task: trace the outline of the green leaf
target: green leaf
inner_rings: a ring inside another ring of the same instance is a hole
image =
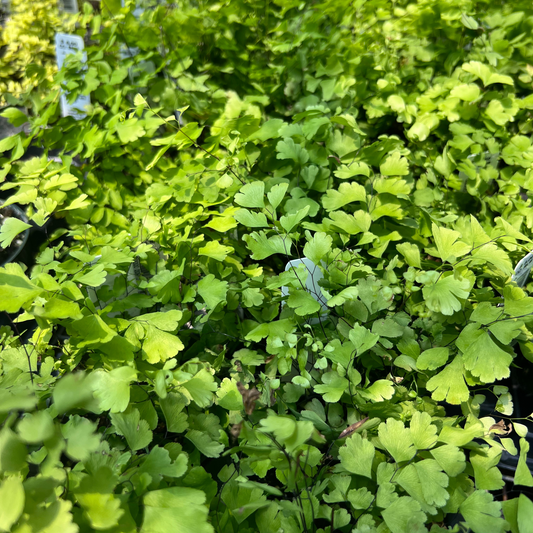
[[[28,117],[21,111],[16,108],[12,107],[3,110],[0,116],[7,118],[11,124],[15,127],[19,127],[28,121]]]
[[[144,359],[153,364],[165,361],[175,356],[184,349],[184,344],[176,335],[168,333],[150,325],[145,326],[145,336],[142,345],[142,354]]]
[[[139,106],[146,107],[148,104],[145,99],[141,94],[137,93],[134,98],[134,104],[135,106]]]
[[[372,221],[370,214],[362,210],[358,210],[353,214],[348,214],[343,211],[334,211],[329,214],[332,225],[342,230],[351,235],[354,235],[359,233],[369,231]]]
[[[250,307],[259,306],[264,302],[264,297],[259,288],[248,288],[243,291],[242,296],[242,300],[244,307]]]
[[[514,409],[512,397],[511,393],[504,393],[499,396],[495,409],[499,412],[507,416],[512,416]]]
[[[474,418],[473,420],[469,420],[467,424],[465,424],[465,428],[458,427],[454,427],[447,425],[444,426],[439,436],[439,441],[457,446],[464,446],[470,443],[474,438],[478,438],[484,435],[485,432],[483,424],[478,420]]]
[[[474,471],[476,488],[482,490],[497,490],[502,488],[505,484],[502,478],[502,474],[497,466],[501,458],[502,450],[495,447],[491,448],[485,445],[470,453],[469,458]]]
[[[198,293],[204,300],[207,309],[214,309],[219,304],[226,301],[226,297],[228,288],[228,284],[227,282],[216,279],[212,273],[202,278],[198,283]]]
[[[376,496],[376,506],[385,509],[390,507],[399,497],[395,490],[397,485],[392,483],[388,481],[382,480],[379,485]],[[389,480],[392,476],[392,474],[389,474]],[[379,474],[379,466],[378,468],[378,476]]]
[[[421,268],[420,250],[418,246],[414,244],[405,242],[397,245],[396,246],[397,251],[401,253],[404,257],[408,265],[417,268]]]
[[[176,533],[214,533],[214,528],[207,522],[208,510],[206,504],[206,496],[203,491],[187,487],[172,487],[146,493],[143,498],[144,508],[143,521],[140,533],[168,533],[172,531]]]
[[[522,330],[523,322],[519,320],[503,320],[490,325],[489,330],[498,341],[504,345],[510,345],[513,340],[521,334]]]
[[[3,223],[0,228],[0,247],[7,248],[11,245],[13,241],[19,234],[28,229],[31,228],[31,225],[26,223],[21,220],[13,216],[6,219]]]
[[[278,253],[286,255],[290,255],[292,242],[288,237],[283,237],[278,234],[268,238],[262,230],[261,232],[254,232],[248,235],[244,235],[243,239],[246,243],[248,247],[252,252],[251,258],[255,260],[262,260],[274,254]]]
[[[315,265],[319,265],[322,259],[324,259],[331,250],[331,246],[333,241],[332,237],[322,232],[318,232],[314,234],[312,239],[305,244],[303,252],[304,252],[304,256],[311,260]]]
[[[20,265],[11,263],[4,268],[0,268],[0,311],[6,311],[9,313],[15,313],[19,311],[22,306],[28,302],[33,302],[44,290],[30,282],[30,281],[25,275]]]
[[[379,319],[375,321],[372,326],[372,333],[377,335],[381,337],[393,338],[402,336],[404,332],[404,327],[403,327],[392,319],[390,318],[383,319]]]
[[[249,141],[254,140],[258,140],[262,142],[273,138],[277,138],[280,136],[279,132],[280,128],[284,125],[284,121],[281,119],[270,119],[263,123],[260,129],[256,131],[249,136],[247,140]]]
[[[458,405],[468,400],[469,396],[469,390],[464,380],[463,363],[462,356],[457,355],[452,362],[447,365],[440,373],[434,376],[427,382],[426,389],[432,392],[431,398],[436,401],[446,401],[451,404]]]
[[[245,520],[259,508],[263,508],[270,505],[266,500],[266,496],[263,495],[263,489],[259,486],[256,486],[254,482],[239,483],[232,481],[225,486],[221,495],[224,503],[230,511],[232,516],[238,524],[242,524]]]
[[[144,136],[146,132],[139,120],[134,117],[133,118],[127,119],[122,122],[118,122],[116,126],[116,130],[121,142],[126,144],[133,142]]]
[[[130,383],[136,379],[137,375],[135,370],[127,366],[123,366],[107,372],[103,370],[96,370],[90,375],[90,380],[95,396],[99,401],[100,408],[103,410],[109,410],[113,413],[123,412],[128,406],[130,399]]]
[[[411,435],[410,430],[404,427],[404,425],[401,421],[388,418],[386,422],[379,425],[378,431],[380,442],[392,456],[396,462],[408,461],[414,456],[416,452]]]
[[[340,179],[348,179],[358,175],[370,176],[370,170],[369,166],[365,163],[360,161],[356,161],[348,165],[341,165],[341,167],[334,171],[334,175]]]
[[[510,371],[509,367],[513,359],[512,355],[502,349],[493,341],[489,332],[484,330],[479,329],[468,332],[468,336],[460,335],[461,342],[465,343],[467,347],[463,354],[464,367],[480,379],[483,383],[491,383],[497,380],[506,378],[510,375]],[[464,333],[469,329],[465,328]]]
[[[469,63],[465,63],[461,66],[463,70],[472,74],[481,79],[485,87],[492,84],[497,83],[505,84],[513,86],[514,84],[512,78],[509,76],[496,73],[493,68],[483,64],[478,61],[470,61]]]
[[[423,295],[425,299],[427,307],[432,311],[439,312],[445,315],[453,315],[454,312],[461,311],[462,305],[459,298],[464,299],[468,298],[470,287],[470,283],[467,279],[460,277],[455,277],[454,272],[448,272],[439,276],[436,272],[434,274],[426,271],[426,274],[431,274],[431,279],[436,282],[423,288]]]
[[[124,510],[120,508],[120,501],[113,493],[117,480],[110,467],[101,465],[93,474],[83,477],[80,484],[76,487],[75,492],[76,498],[83,509],[92,527],[97,530],[102,529],[107,529],[118,525],[119,518],[124,514]]]
[[[10,411],[21,410],[27,411],[32,410],[37,402],[37,398],[27,389],[22,389],[15,388],[11,389],[0,389],[0,413],[9,413]]]
[[[315,430],[312,421],[297,421],[269,413],[268,417],[260,421],[261,426],[263,426],[265,431],[273,433],[282,445],[283,443],[290,453],[306,442],[311,436]]]
[[[515,484],[519,485],[528,486],[533,486],[533,476],[531,472],[527,463],[527,457],[530,445],[526,438],[522,437],[519,442],[520,444],[520,455],[514,479]]]
[[[501,513],[501,503],[493,501],[492,495],[486,491],[476,490],[460,505],[460,512],[463,516],[468,527],[475,533],[502,533],[507,530],[505,520],[500,517]]]
[[[520,494],[518,500],[517,517],[517,521],[518,529],[520,533],[531,533],[533,530],[533,503],[525,494]]]
[[[526,297],[526,293],[521,288],[508,285],[504,290],[504,312],[511,316],[518,316],[533,313],[533,297]]]
[[[334,484],[335,489],[327,495],[324,495],[324,501],[330,503],[343,502],[347,500],[346,496],[351,482],[351,476],[345,475],[335,475],[330,478],[330,481]]]
[[[165,418],[167,431],[174,433],[181,433],[188,429],[189,426],[187,413],[182,411],[187,404],[186,400],[182,395],[171,392],[167,394],[167,398],[160,398],[160,404]]]
[[[306,149],[299,144],[296,144],[292,138],[288,137],[277,143],[276,148],[277,153],[277,158],[282,160],[289,159],[295,161],[299,166],[303,166],[309,159],[309,154]]]
[[[21,515],[24,509],[25,499],[25,493],[21,478],[15,477],[7,477],[0,483],[0,500],[2,504],[0,507],[0,531],[11,531],[11,527],[15,524]]]
[[[153,479],[157,477],[160,479],[164,476],[168,477],[177,478],[182,476],[186,473],[188,460],[186,454],[180,454],[173,464],[168,450],[155,445],[146,456],[142,464],[139,469],[140,474],[145,473],[149,474]]]
[[[299,316],[305,316],[314,314],[321,310],[321,305],[310,293],[305,290],[292,290],[286,304],[295,310],[295,313]]]
[[[340,184],[339,189],[335,190],[330,189],[326,191],[326,196],[322,198],[322,206],[328,211],[333,211],[339,209],[345,205],[354,202],[366,202],[366,192],[363,186],[355,182],[347,183],[345,182]]]
[[[384,162],[381,163],[380,168],[380,173],[385,176],[398,176],[405,175],[409,174],[408,162],[406,158],[401,156],[399,152],[395,151],[387,156]]]
[[[264,202],[265,188],[264,182],[260,181],[255,181],[244,185],[241,189],[240,192],[235,195],[235,202],[242,207],[257,208],[264,208],[265,206]]]
[[[298,223],[306,217],[311,207],[307,205],[301,209],[297,210],[295,213],[291,213],[280,218],[280,225],[284,228],[286,232],[290,232]]]
[[[257,227],[268,227],[269,225],[267,220],[265,214],[252,212],[248,210],[244,209],[238,209],[234,215],[234,219],[242,225],[246,227],[256,228]]]
[[[132,318],[132,320],[142,323],[147,323],[161,330],[168,331],[174,331],[176,330],[183,315],[182,311],[178,310],[170,310],[165,312],[145,313],[140,316]]]
[[[25,415],[18,425],[17,430],[22,440],[28,443],[33,444],[40,443],[50,438],[54,435],[55,431],[53,420],[48,411],[36,411],[38,412],[27,414]]]
[[[492,305],[488,302],[480,302],[476,307],[470,316],[470,320],[485,325],[495,321],[502,317],[502,310]]]
[[[97,344],[109,342],[116,334],[102,319],[99,315],[91,315],[70,323],[69,328],[71,334],[74,333],[79,335],[78,347],[87,346],[93,344]]]
[[[0,153],[10,150],[14,147],[16,146],[17,142],[20,142],[20,137],[18,136],[8,136],[0,140]]]
[[[333,403],[338,402],[342,395],[348,388],[348,381],[346,378],[342,377],[335,371],[327,372],[322,375],[322,383],[324,384],[314,386],[314,391],[323,395],[324,402]]]
[[[375,449],[371,442],[363,437],[358,433],[354,433],[353,435],[346,439],[346,444],[339,449],[339,456],[341,461],[341,465],[349,472],[369,478],[372,478],[372,464],[375,454]]]
[[[10,429],[8,427],[4,427],[0,432],[0,472],[17,472],[27,467],[27,463],[26,459],[27,455],[27,448],[20,438]]]
[[[182,384],[182,386],[187,392],[192,400],[201,408],[205,408],[209,406],[213,403],[213,392],[217,390],[217,385],[214,380],[213,376],[207,369],[203,368],[191,379]]]
[[[224,444],[215,441],[206,433],[201,431],[195,430],[190,430],[186,433],[185,437],[192,442],[201,453],[207,457],[215,458],[220,456],[224,449]]]
[[[362,488],[350,490],[347,495],[348,500],[354,509],[360,510],[364,510],[368,509],[374,500],[374,495],[366,487],[362,487]]]
[[[503,105],[508,102],[495,99],[490,101],[488,106],[484,111],[485,115],[496,124],[500,126],[505,126],[509,122],[513,120],[515,114],[518,110],[517,108],[513,108],[507,105]]]
[[[134,451],[147,447],[152,440],[153,435],[146,420],[140,418],[140,414],[137,408],[129,407],[124,413],[111,413],[110,417],[114,428],[117,434],[124,436],[131,450]]]
[[[352,343],[357,351],[357,355],[359,356],[373,347],[377,343],[379,339],[379,335],[371,332],[366,328],[359,324],[355,323],[352,329],[349,334],[349,338]]]
[[[76,461],[84,461],[88,459],[90,455],[98,449],[100,444],[100,437],[96,432],[96,425],[89,420],[76,415],[70,417],[69,421],[61,426],[61,430],[63,437],[67,440],[66,452],[69,457]]]
[[[267,195],[269,201],[273,208],[275,209],[279,206],[283,199],[288,188],[288,183],[282,183],[273,186],[270,191]]]
[[[373,383],[368,388],[364,389],[358,389],[359,395],[368,400],[375,402],[380,402],[385,400],[389,400],[393,397],[395,392],[394,387],[392,382],[388,380],[378,380]]]
[[[436,512],[436,507],[444,507],[450,496],[446,489],[448,485],[448,476],[442,472],[442,470],[437,462],[431,459],[427,459],[416,463],[406,465],[400,472],[396,479],[401,486],[416,500],[420,503],[423,511],[433,514]]]
[[[475,249],[472,253],[472,259],[490,263],[503,272],[504,274],[509,276],[513,274],[513,267],[508,255],[506,252],[500,249],[493,243],[488,243]]]
[[[83,209],[89,206],[91,202],[86,198],[89,197],[85,194],[81,194],[67,206],[62,209],[63,210],[67,211],[72,210]]]
[[[227,410],[240,411],[244,409],[243,400],[242,396],[238,389],[235,381],[228,378],[224,378],[221,383],[216,393],[217,397],[217,404]]]
[[[478,22],[472,17],[464,13],[461,16],[461,21],[463,25],[467,28],[471,30],[476,30],[480,27],[479,26]]]
[[[473,83],[468,84],[460,84],[454,87],[450,92],[450,97],[457,97],[464,101],[468,102],[472,102],[478,99],[480,95],[480,91],[479,86]]]
[[[104,265],[99,264],[82,274],[78,274],[73,277],[73,281],[92,287],[98,287],[105,282],[107,277],[107,273],[104,269]]]
[[[283,441],[290,438],[296,430],[296,421],[290,417],[280,416],[270,413],[266,418],[261,420],[260,423],[264,430],[275,435],[275,437]]]
[[[411,420],[410,427],[411,435],[414,446],[419,450],[423,450],[433,448],[437,441],[437,427],[431,423],[431,417],[428,413],[416,411]]]
[[[456,446],[448,444],[432,449],[430,453],[445,472],[452,478],[457,476],[465,470],[466,466],[465,453]]]
[[[453,263],[460,257],[469,252],[471,248],[468,244],[461,242],[455,242],[462,236],[459,232],[445,228],[440,228],[434,224],[432,226],[432,231],[438,251],[438,255],[443,261]]]
[[[426,516],[421,510],[420,504],[411,498],[406,496],[399,498],[392,504],[382,511],[383,518],[391,533],[411,533],[414,531],[422,531],[426,520]]]
[[[407,197],[411,191],[412,187],[404,180],[397,178],[380,178],[374,181],[374,190],[378,192],[378,193],[389,194],[400,197]]]
[[[520,533],[518,528],[517,515],[518,508],[519,498],[511,498],[513,499],[508,499],[502,502],[502,507],[505,519],[510,526],[511,533]],[[524,498],[528,498],[525,495]],[[526,527],[525,531],[528,531]],[[531,518],[533,521],[533,516]],[[530,531],[527,533],[531,533]]]
[[[234,248],[229,246],[222,245],[217,241],[209,241],[207,244],[199,249],[198,253],[205,256],[210,257],[218,261],[224,261],[228,255],[234,252]]]
[[[444,365],[448,360],[450,351],[449,348],[443,347],[438,347],[426,350],[422,352],[416,361],[417,367],[420,370],[434,370]]]
[[[57,298],[52,298],[45,303],[44,307],[34,307],[34,315],[39,317],[51,320],[69,318],[80,318],[82,317],[79,306],[77,303]]]

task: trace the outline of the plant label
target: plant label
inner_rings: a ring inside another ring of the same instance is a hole
[[[523,258],[517,265],[513,275],[512,280],[516,282],[519,287],[523,287],[528,279],[531,269],[533,266],[533,252],[531,252]]]
[[[56,54],[58,69],[61,69],[67,56],[84,50],[84,43],[82,38],[77,35],[58,33],[55,37]],[[73,102],[68,102],[68,93],[62,92],[60,99],[62,115],[63,117],[70,116],[78,120],[86,117],[85,107],[90,104],[90,96],[86,95],[81,95]],[[86,62],[86,55],[84,52],[83,57],[83,62]]]
[[[285,271],[289,271],[292,267],[297,268],[300,264],[304,264],[308,271],[308,274],[306,282],[306,290],[312,295],[315,300],[321,304],[323,311],[327,310],[326,300],[323,295],[320,287],[318,283],[323,277],[322,271],[312,261],[307,258],[295,259],[290,261],[286,264]],[[309,324],[316,324],[328,316],[326,314],[322,314],[321,318],[313,318],[309,319]],[[281,291],[283,296],[289,296],[289,291],[288,287],[282,286]]]
[[[60,0],[59,3],[60,8],[63,12],[73,14],[78,14],[79,10],[77,0]]]

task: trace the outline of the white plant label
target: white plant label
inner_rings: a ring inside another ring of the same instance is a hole
[[[318,283],[323,277],[322,271],[312,261],[307,258],[297,259],[289,261],[286,265],[285,271],[289,271],[292,267],[297,268],[300,264],[304,264],[308,271],[308,274],[306,282],[306,290],[312,295],[315,300],[321,304],[323,311],[327,310],[326,300],[323,295],[321,288]],[[322,314],[321,318],[313,318],[309,319],[309,324],[317,324],[328,315]],[[289,291],[288,287],[282,286],[281,291],[283,296],[289,296]]]
[[[533,252],[531,252],[523,258],[517,265],[513,275],[512,280],[516,282],[519,287],[523,287],[526,283],[533,265]]]
[[[58,69],[61,69],[67,56],[84,50],[84,43],[82,37],[75,35],[57,33],[55,37],[56,54]],[[79,120],[86,117],[86,106],[90,104],[90,96],[86,95],[80,95],[74,102],[69,103],[67,99],[68,93],[62,92],[60,99],[62,117],[71,116],[77,120]],[[83,55],[83,63],[87,60],[85,52]]]
[[[59,5],[60,3],[60,7],[64,12],[72,14],[78,14],[79,12],[77,0],[60,0]]]

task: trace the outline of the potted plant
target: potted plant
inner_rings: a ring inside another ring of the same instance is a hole
[[[235,14],[255,12],[251,2],[202,11],[192,5],[176,11],[162,6],[135,19],[125,12],[94,30],[83,80],[74,60],[56,78],[75,95],[91,88],[92,107],[82,121],[58,117],[57,94],[35,104],[42,113],[30,119],[32,131],[19,142],[62,151],[58,162],[38,157],[22,163],[8,151],[11,200],[27,206],[28,218],[37,223],[64,216],[68,240],[43,246],[35,266],[26,272],[16,263],[0,269],[0,309],[18,314],[17,322],[35,319],[39,327],[25,343],[11,330],[1,329],[0,413],[0,494],[14,502],[2,528],[29,528],[39,519],[50,529],[162,532],[170,529],[206,532],[445,531],[452,517],[473,532],[522,531],[533,514],[526,494],[502,501],[495,496],[506,484],[497,465],[504,452],[517,457],[516,485],[533,486],[527,462],[529,416],[516,418],[508,379],[514,367],[528,368],[531,360],[533,300],[511,277],[531,245],[529,189],[529,70],[519,38],[528,26],[531,6],[477,6],[473,16],[418,6],[382,8],[377,19],[374,5],[361,5],[349,26],[338,4],[270,6],[269,19]],[[119,65],[119,23],[139,45],[138,61],[150,59],[158,68],[126,82],[128,64]],[[308,263],[319,269],[319,302],[308,289]],[[183,29],[173,50],[170,29],[178,20]],[[268,35],[268,50],[257,49],[257,35]],[[202,74],[206,61],[216,62],[209,79]],[[162,37],[168,56],[157,51],[155,35]],[[233,31],[238,49],[216,27]],[[167,91],[176,75],[182,91]],[[71,165],[73,154],[81,157],[80,167]],[[194,39],[205,30],[203,48]]]

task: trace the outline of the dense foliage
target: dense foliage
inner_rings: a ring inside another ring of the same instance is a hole
[[[4,27],[0,31],[0,105],[15,104],[24,105],[38,84],[42,92],[49,90],[53,77],[57,70],[55,62],[54,37],[55,33],[60,31],[67,32],[73,29],[74,24],[73,18],[62,16],[57,9],[57,3],[49,0],[35,0],[31,2],[24,0],[10,0],[8,14]]]
[[[26,206],[29,219],[41,228],[61,217],[65,227],[50,233],[30,270],[12,262],[0,270],[0,309],[10,314],[14,323],[0,329],[0,530],[18,532],[287,532],[526,532],[533,519],[533,504],[525,495],[499,503],[491,494],[504,486],[498,463],[503,451],[520,455],[515,483],[533,487],[527,464],[527,426],[513,419],[513,400],[505,381],[512,371],[533,363],[533,297],[511,280],[514,265],[530,251],[533,221],[529,192],[533,187],[531,134],[533,10],[529,2],[337,0],[318,2],[230,0],[221,3],[163,2],[135,18],[131,2],[125,9],[110,6],[97,15],[87,4],[75,30],[86,37],[87,65],[81,68],[81,54],[68,61],[50,89],[35,83],[11,105],[32,102],[27,116],[13,106],[2,113],[17,125],[29,120],[31,129],[0,141],[2,189],[11,202]],[[71,96],[90,93],[92,103],[84,120],[59,116],[60,85]],[[5,246],[29,225],[21,221],[2,225],[0,240]],[[285,270],[287,261],[304,258],[314,264]],[[43,149],[42,157],[23,157],[30,147]],[[479,416],[484,404],[495,405],[492,416]]]

